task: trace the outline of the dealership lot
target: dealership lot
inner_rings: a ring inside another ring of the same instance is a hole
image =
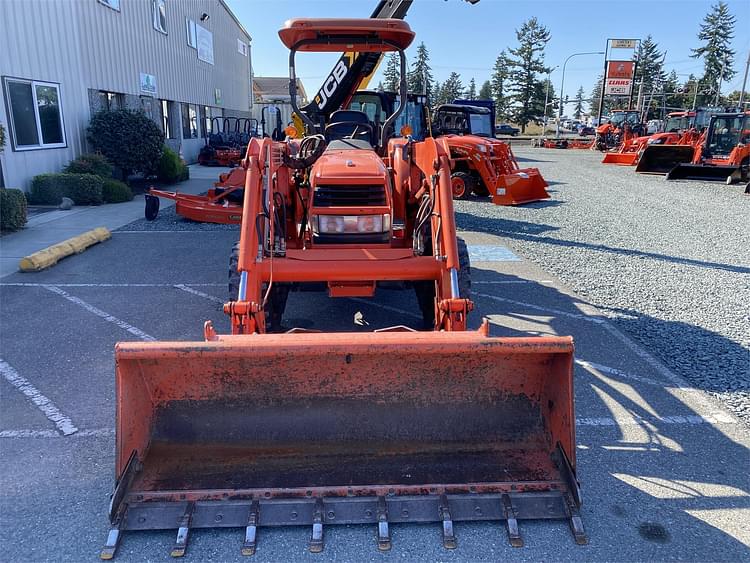
[[[746,426],[714,397],[699,391],[619,327],[605,313],[574,292],[542,264],[529,261],[519,240],[474,228],[462,215],[503,212],[478,199],[458,205],[459,224],[472,258],[472,291],[477,308],[472,315],[472,329],[486,316],[495,335],[548,334],[574,335],[576,343],[576,400],[578,472],[584,499],[582,514],[590,540],[588,547],[576,546],[565,522],[520,522],[526,548],[510,548],[502,523],[457,524],[458,549],[443,550],[438,525],[394,525],[392,552],[378,553],[373,528],[365,526],[326,526],[326,557],[347,560],[413,559],[450,560],[631,559],[741,560],[749,554],[750,485],[746,471],[750,442]],[[236,230],[145,230],[137,223],[114,232],[112,239],[39,274],[14,274],[1,279],[3,342],[0,387],[0,469],[3,479],[0,541],[9,561],[95,560],[108,531],[107,506],[114,478],[114,343],[123,340],[200,340],[203,321],[210,318],[220,333],[230,329],[221,308],[226,296],[226,259],[237,236]],[[366,331],[398,324],[417,326],[420,311],[411,291],[379,290],[375,300],[331,299],[320,293],[292,293],[282,324],[331,331]],[[306,551],[308,528],[260,529],[257,560],[316,559]],[[187,556],[195,560],[240,560],[241,529],[193,532]],[[122,561],[167,560],[176,531],[127,533],[117,556]],[[574,205],[574,190],[585,189],[542,169],[547,179],[560,179],[552,199],[563,205]],[[532,152],[518,154],[550,162],[561,158],[554,151]],[[545,206],[524,210],[544,214]]]

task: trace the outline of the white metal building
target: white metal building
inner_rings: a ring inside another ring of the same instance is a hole
[[[38,173],[57,172],[77,155],[87,151],[86,130],[91,115],[102,108],[139,108],[161,125],[169,145],[191,163],[196,159],[211,118],[226,116],[249,117],[252,103],[250,36],[222,0],[1,0],[0,5],[0,122],[6,129],[6,146],[0,156],[5,186],[29,189],[31,178]]]

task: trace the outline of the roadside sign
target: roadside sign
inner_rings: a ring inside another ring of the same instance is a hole
[[[630,95],[632,86],[632,79],[627,78],[607,78],[604,94],[609,95]]]
[[[608,64],[607,77],[609,78],[632,79],[634,72],[634,61],[609,61]]]
[[[637,39],[611,39],[611,48],[632,49],[636,49]]]

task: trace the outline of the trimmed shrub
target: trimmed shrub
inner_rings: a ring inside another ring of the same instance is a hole
[[[15,231],[23,227],[27,220],[27,203],[23,191],[16,189],[12,189],[0,188],[0,230],[5,231]]]
[[[43,174],[33,177],[30,198],[33,203],[39,204],[58,205],[63,196],[72,199],[76,205],[98,205],[103,202],[102,191],[102,180],[99,176],[88,174],[72,174],[61,173],[57,174]]]
[[[140,172],[146,175],[151,174],[158,166],[164,142],[164,135],[156,123],[147,117],[143,111],[122,110],[108,111],[104,110],[97,113],[93,116],[87,130],[87,136],[94,150],[104,155],[109,162],[120,169],[125,179],[132,173]]]
[[[86,154],[80,156],[69,163],[62,171],[66,173],[91,174],[99,176],[102,178],[108,178],[112,177],[113,171],[113,167],[103,155],[99,154]]]
[[[185,181],[189,179],[190,177],[189,171],[189,167],[183,162],[181,164],[182,167],[181,172],[179,179],[179,181]]]
[[[165,145],[157,168],[157,177],[161,182],[172,183],[179,181],[183,173],[182,169],[184,166],[177,153],[176,153],[166,146]]]
[[[109,178],[103,179],[102,192],[104,201],[108,203],[118,203],[130,201],[134,198],[134,196],[129,186],[123,182]]]

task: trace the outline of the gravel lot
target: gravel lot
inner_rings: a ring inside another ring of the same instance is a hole
[[[601,154],[580,150],[535,149],[521,146],[514,148],[522,166],[538,167],[550,184],[551,200],[514,208],[494,206],[483,199],[456,202],[458,227],[501,235],[512,249],[559,277],[568,286],[595,305],[619,327],[690,382],[716,396],[744,420],[750,424],[750,324],[747,319],[750,282],[750,234],[747,227],[750,210],[750,196],[742,194],[744,186],[690,181],[666,182],[663,177],[638,175],[629,167],[600,165]]]

